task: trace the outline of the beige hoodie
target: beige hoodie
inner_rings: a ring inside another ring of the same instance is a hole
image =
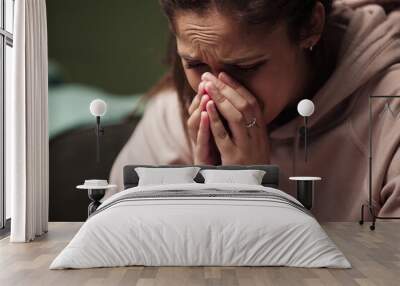
[[[320,221],[353,221],[359,219],[361,204],[368,201],[368,103],[369,95],[400,95],[400,10],[386,15],[382,7],[375,5],[365,5],[353,10],[347,4],[356,2],[358,7],[362,1],[336,1],[335,15],[341,15],[336,19],[344,34],[339,53],[337,67],[331,77],[312,99],[316,107],[315,112],[309,120],[309,152],[308,163],[304,161],[304,150],[299,130],[303,125],[303,120],[300,116],[276,128],[269,133],[271,153],[271,163],[280,166],[280,189],[295,196],[295,183],[288,180],[290,176],[309,175],[323,177],[316,185],[315,203],[312,212]],[[142,120],[114,163],[111,173],[110,181],[118,185],[122,191],[122,167],[127,164],[193,164],[193,159],[184,131],[184,126],[180,116],[178,99],[175,91],[168,89],[151,101]],[[382,113],[387,100],[373,99],[373,177],[373,200],[381,216],[400,216],[400,99],[392,99],[389,106],[397,118],[393,118],[390,112]]]

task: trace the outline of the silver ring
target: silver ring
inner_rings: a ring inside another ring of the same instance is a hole
[[[256,125],[256,122],[257,120],[255,116],[250,122],[245,125],[246,128],[250,128]]]

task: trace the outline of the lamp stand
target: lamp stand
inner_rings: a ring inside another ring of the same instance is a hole
[[[96,135],[96,162],[99,163],[100,161],[100,136],[104,135],[104,129],[100,127],[100,116],[96,116],[96,127],[95,131]]]
[[[308,156],[307,139],[307,134],[308,136],[307,132],[308,118],[306,115],[304,118],[304,140],[305,156],[305,162],[307,163]]]

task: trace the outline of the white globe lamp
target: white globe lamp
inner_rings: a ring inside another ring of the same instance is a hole
[[[93,116],[97,117],[101,117],[105,115],[107,110],[107,105],[105,101],[100,99],[94,99],[90,104],[90,111]]]
[[[299,102],[297,108],[299,114],[304,117],[308,117],[312,115],[314,112],[315,108],[314,104],[311,100],[307,99],[304,99]]]

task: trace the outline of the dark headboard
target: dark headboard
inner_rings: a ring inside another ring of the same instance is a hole
[[[262,185],[268,187],[279,188],[279,167],[275,165],[248,165],[244,166],[240,165],[218,166],[208,166],[194,165],[203,169],[229,169],[233,170],[244,169],[254,169],[263,170],[267,171],[262,180]],[[139,178],[135,170],[136,167],[150,167],[169,168],[184,167],[188,167],[188,165],[162,165],[158,166],[152,165],[126,165],[123,170],[124,184],[124,189],[132,188],[138,185]],[[200,173],[195,177],[195,181],[199,183],[203,183],[204,179]]]

